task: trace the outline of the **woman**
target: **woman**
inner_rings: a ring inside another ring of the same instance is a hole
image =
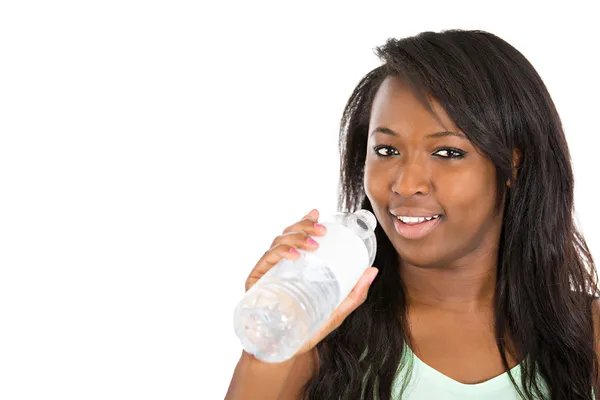
[[[573,221],[573,176],[568,148],[556,108],[539,75],[522,54],[497,36],[481,31],[450,30],[439,33],[427,32],[400,40],[391,39],[376,51],[384,64],[368,73],[360,82],[346,105],[341,126],[341,185],[340,208],[347,210],[371,209],[378,219],[376,268],[370,268],[327,324],[288,362],[266,365],[244,352],[235,371],[227,398],[388,399],[519,399],[591,399],[598,390],[598,279],[591,253]],[[296,249],[314,249],[309,236],[325,233],[317,223],[319,213],[315,209],[301,221],[288,227],[259,261],[246,283],[246,290],[281,258],[297,258]]]

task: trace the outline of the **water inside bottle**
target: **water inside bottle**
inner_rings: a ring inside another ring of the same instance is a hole
[[[258,358],[268,362],[281,362],[291,357],[305,341],[311,337],[334,309],[329,309],[340,302],[339,284],[332,272],[310,253],[303,253],[302,257],[294,261],[284,260],[277,266],[277,274],[269,274],[271,270],[261,279],[262,283],[255,293],[248,293],[247,301],[240,305],[236,313],[238,335],[244,342],[244,348]]]

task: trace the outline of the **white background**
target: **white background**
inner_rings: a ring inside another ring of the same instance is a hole
[[[546,82],[561,115],[571,149],[576,177],[576,208],[583,231],[596,258],[600,257],[600,219],[597,206],[599,124],[598,33],[596,15],[586,3],[571,1],[559,7],[529,2],[307,2],[274,2],[120,1],[5,1],[0,4],[0,399],[222,399],[241,350],[232,328],[232,311],[243,293],[245,277],[279,232],[315,207],[325,213],[335,211],[338,174],[337,129],[344,103],[361,77],[380,63],[371,50],[388,38],[453,28],[490,30],[524,52]]]

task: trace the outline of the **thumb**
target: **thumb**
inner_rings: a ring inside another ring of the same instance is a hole
[[[364,273],[353,289],[346,298],[342,302],[332,316],[333,329],[337,328],[354,310],[364,303],[367,297],[369,288],[376,277],[379,271],[376,267],[369,267]]]
[[[310,350],[334,330],[338,328],[347,317],[351,313],[366,300],[368,289],[378,273],[378,269],[370,266],[363,274],[361,278],[352,291],[342,302],[329,318],[316,332],[312,338],[306,341],[303,347],[299,352],[302,353]]]

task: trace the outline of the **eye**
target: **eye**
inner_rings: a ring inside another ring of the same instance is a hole
[[[460,159],[464,157],[466,153],[460,150],[452,148],[444,148],[436,151],[434,154],[438,155],[443,158],[456,159]]]
[[[390,152],[395,152],[399,154],[396,149],[390,146],[384,145],[378,145],[380,146],[375,146],[373,149],[378,157],[390,157],[388,156],[393,155],[395,154],[390,154]]]

